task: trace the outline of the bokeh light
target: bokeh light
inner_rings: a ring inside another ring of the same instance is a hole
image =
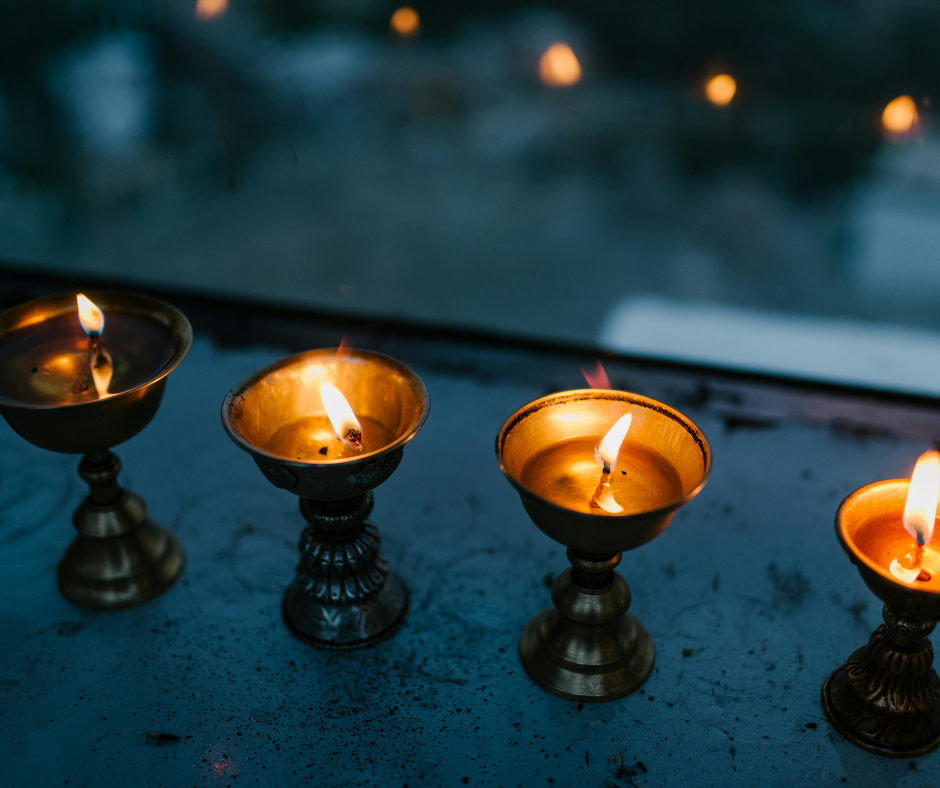
[[[414,37],[420,32],[420,18],[417,12],[411,7],[401,7],[395,11],[390,20],[390,29],[399,36],[406,37]]]
[[[916,104],[910,95],[902,95],[889,102],[885,107],[882,114],[882,123],[886,131],[895,134],[907,134],[919,120]]]
[[[539,63],[539,72],[542,82],[546,85],[554,87],[565,87],[573,85],[580,81],[582,74],[581,66],[574,52],[568,44],[562,42],[558,42],[551,45],[542,56]]]
[[[713,104],[717,106],[725,106],[730,103],[736,94],[737,86],[736,80],[730,74],[720,74],[711,78],[707,83],[705,89],[705,93],[708,100]]]
[[[195,18],[202,20],[211,20],[224,14],[228,7],[228,0],[197,0],[195,11]]]

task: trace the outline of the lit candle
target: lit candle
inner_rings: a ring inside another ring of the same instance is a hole
[[[849,496],[840,508],[837,521],[840,535],[852,553],[861,559],[863,563],[883,577],[908,587],[933,592],[940,591],[940,553],[932,542],[940,488],[940,453],[928,450],[918,459],[911,480],[891,480],[868,485]]]
[[[591,501],[591,505],[613,514],[620,514],[624,508],[617,503],[610,489],[610,475],[616,468],[620,450],[627,433],[632,422],[632,414],[626,414],[619,419],[604,436],[601,441],[594,449],[594,458],[602,467],[601,479]]]
[[[105,324],[104,315],[100,308],[80,292],[76,297],[80,324],[89,336],[88,357],[73,385],[73,393],[82,394],[89,389],[89,376],[94,386],[98,399],[104,399],[112,395],[108,392],[113,374],[113,366],[111,357],[102,347],[100,338]]]
[[[664,442],[656,427],[663,418],[651,411],[645,399],[637,398],[635,405],[622,393],[594,390],[555,395],[553,403],[537,411],[539,431],[515,430],[510,441],[525,441],[525,449],[513,453],[508,472],[522,487],[562,508],[587,514],[622,517],[655,510],[680,498],[696,485],[701,477],[701,454],[690,447]]]
[[[336,439],[342,442],[358,451],[362,451],[362,429],[360,423],[340,390],[328,382],[323,382],[320,387],[321,398],[328,418],[333,429]]]
[[[502,471],[517,490],[527,514],[543,533],[566,547],[571,567],[556,577],[552,592],[553,606],[538,613],[523,630],[519,643],[519,656],[528,675],[543,688],[570,701],[608,701],[636,691],[651,675],[656,652],[649,631],[627,611],[632,597],[626,581],[615,572],[623,551],[634,549],[656,538],[670,523],[678,510],[703,488],[710,470],[712,457],[703,433],[685,416],[661,402],[627,392],[602,388],[559,392],[528,403],[507,418],[496,439],[496,452]]]
[[[0,328],[0,399],[19,405],[38,406],[61,406],[103,399],[134,389],[152,379],[164,369],[176,351],[177,342],[171,327],[156,319],[137,304],[139,297],[117,293],[94,294],[94,301],[82,295],[56,296],[27,304],[5,313],[7,320]],[[108,326],[107,351],[101,346],[105,322]]]
[[[349,360],[350,350],[336,353],[328,366],[319,360],[299,370],[285,385],[301,387],[309,404],[305,406],[311,412],[288,421],[273,432],[264,444],[264,449],[274,455],[297,461],[316,462],[348,459],[379,450],[395,440],[394,432],[382,421],[366,415],[357,416],[341,389],[325,377],[339,378],[345,375],[333,375],[337,371],[347,373],[357,368],[358,362]],[[350,375],[345,384],[358,396],[361,386],[369,384]]]

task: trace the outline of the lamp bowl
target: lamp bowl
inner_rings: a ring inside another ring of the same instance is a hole
[[[193,340],[192,326],[184,315],[168,303],[150,296],[112,291],[90,292],[86,293],[107,315],[130,314],[148,318],[166,327],[173,339],[174,347],[170,359],[143,383],[106,398],[65,404],[29,404],[0,397],[0,414],[21,437],[40,448],[61,453],[92,453],[107,450],[132,438],[150,422],[158,410],[165,388],[167,377],[187,355]],[[77,312],[75,292],[39,299],[19,305],[0,314],[0,339],[14,332],[53,318]],[[131,356],[148,352],[133,336],[122,336],[121,340],[125,353]],[[0,355],[0,377],[13,374]],[[12,386],[18,381],[5,381]]]
[[[636,548],[652,540],[666,528],[678,510],[702,490],[709,476],[712,461],[709,445],[700,429],[684,415],[658,401],[632,393],[612,390],[585,389],[552,394],[534,401],[517,410],[503,425],[496,439],[496,452],[501,469],[518,492],[527,513],[540,530],[554,540],[576,551],[594,555],[606,555]],[[527,463],[554,444],[580,436],[602,436],[620,417],[629,413],[633,416],[628,439],[656,452],[676,471],[682,492],[675,496],[665,496],[659,504],[648,510],[617,515],[576,511],[554,503],[522,482]]]
[[[231,439],[252,457],[270,482],[301,497],[324,502],[344,500],[362,495],[387,480],[401,461],[404,445],[417,434],[427,417],[430,403],[427,388],[417,375],[401,363],[380,353],[362,350],[339,351],[334,348],[307,351],[278,361],[256,372],[235,386],[226,397],[222,406],[222,422]],[[272,435],[282,427],[307,417],[325,413],[318,389],[321,382],[331,383],[344,394],[354,413],[382,424],[392,436],[391,442],[377,450],[349,458],[314,460],[297,460],[275,454],[265,448]]]
[[[876,521],[884,522],[886,528],[902,529],[901,519],[910,485],[910,479],[897,479],[876,482],[863,487],[850,494],[839,507],[835,520],[836,533],[841,545],[857,568],[864,582],[875,595],[898,613],[922,620],[940,621],[940,592],[917,588],[898,580],[878,562],[874,561],[865,551],[864,532]]]

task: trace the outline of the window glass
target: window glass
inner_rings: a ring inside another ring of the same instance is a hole
[[[917,358],[940,358],[934,330],[940,325],[940,145],[933,103],[940,64],[940,9],[923,2],[744,2],[573,3],[459,2],[400,7],[377,0],[197,0],[161,3],[23,0],[0,5],[0,260],[10,263],[364,314],[454,325],[889,386],[940,391]]]

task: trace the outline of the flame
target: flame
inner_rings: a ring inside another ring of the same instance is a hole
[[[919,120],[916,104],[910,95],[902,95],[889,102],[885,107],[882,114],[882,123],[886,131],[895,134],[907,134]]]
[[[615,468],[621,446],[632,423],[632,414],[625,414],[608,431],[594,450],[595,459],[603,466],[606,473],[612,473]]]
[[[420,30],[420,18],[417,12],[413,8],[405,6],[397,9],[393,14],[390,20],[390,28],[393,32],[402,37],[408,38],[416,36]]]
[[[708,80],[705,89],[705,93],[708,100],[716,106],[725,106],[729,104],[736,93],[737,85],[736,81],[730,74],[719,74]]]
[[[609,430],[594,449],[594,458],[603,468],[600,480],[591,500],[591,507],[600,508],[611,514],[618,514],[624,510],[616,501],[610,487],[610,476],[616,467],[619,451],[632,422],[632,414],[626,414],[619,419]]]
[[[585,370],[582,366],[581,370],[590,388],[595,389],[609,389],[611,388],[608,376],[600,361],[596,361],[596,369],[592,372]]]
[[[938,498],[940,498],[940,452],[931,449],[919,457],[914,469],[902,519],[903,527],[921,547],[931,542],[937,513]]]
[[[77,297],[79,320],[82,327],[89,335],[98,335],[103,331],[105,320],[102,310],[83,294],[79,293]]]
[[[567,43],[558,42],[551,45],[540,58],[539,65],[540,78],[545,85],[552,87],[565,87],[573,85],[580,81],[582,74],[581,66],[574,52]]]
[[[327,382],[322,382],[320,388],[320,393],[323,404],[335,435],[341,441],[361,450],[361,426],[343,394],[339,389]]]
[[[197,0],[194,15],[196,19],[203,20],[210,20],[223,15],[227,11],[228,5],[228,0]]]

